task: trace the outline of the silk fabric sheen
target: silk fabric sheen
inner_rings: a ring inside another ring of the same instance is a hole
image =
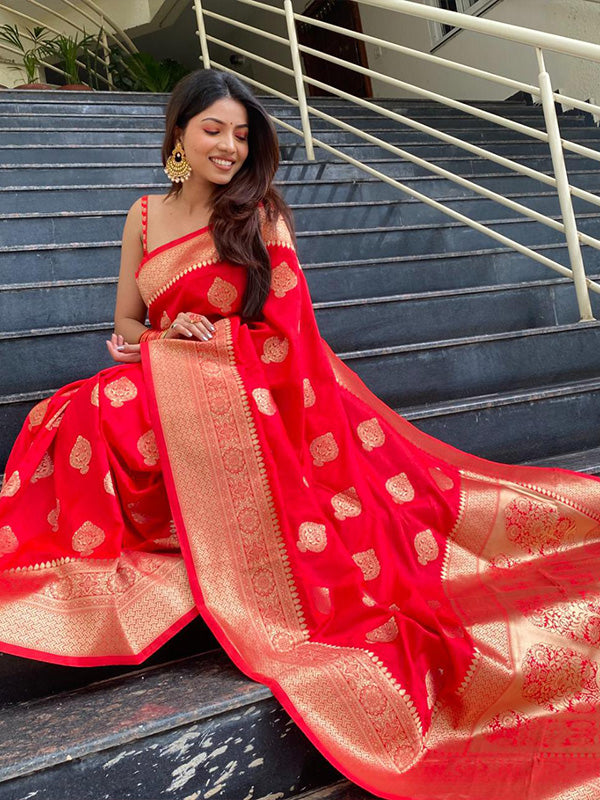
[[[269,220],[261,205],[262,234],[272,263],[272,284],[261,322],[241,322],[245,270],[218,258],[209,226],[147,253],[135,275],[153,328],[164,331],[180,311],[203,313],[216,325],[213,340],[151,340],[141,344],[142,363],[120,364],[64,387],[31,410],[11,452],[0,497],[0,650],[68,665],[140,663],[199,612],[233,661],[248,676],[267,685],[312,742],[342,773],[379,797],[400,800],[527,797],[536,800],[582,800],[600,797],[600,570],[600,481],[574,472],[498,464],[465,453],[424,434],[378,400],[321,339],[290,232],[282,218]]]

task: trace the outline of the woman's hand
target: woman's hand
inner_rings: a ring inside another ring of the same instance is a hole
[[[168,330],[165,338],[191,338],[194,336],[199,339],[206,341],[212,338],[215,328],[214,326],[206,316],[193,312],[180,312]]]
[[[125,342],[123,336],[113,333],[110,340],[105,340],[110,354],[115,361],[125,363],[133,363],[141,361],[140,344],[130,344]]]

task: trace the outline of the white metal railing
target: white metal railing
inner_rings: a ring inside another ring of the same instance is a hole
[[[138,52],[132,40],[94,0],[60,0],[63,4],[91,23],[100,34],[100,41],[102,53],[102,61],[106,69],[106,75],[99,73],[88,65],[77,59],[77,65],[91,73],[110,90],[114,89],[110,68],[110,58],[109,41],[117,46],[125,55]],[[47,21],[31,15],[39,10],[66,24],[66,28],[85,34],[85,29],[76,18],[69,18],[59,11],[36,0],[25,0],[21,5],[25,5],[32,13],[27,13],[10,5],[0,3],[0,9],[21,20],[27,25],[41,26],[52,33],[59,34],[64,33]],[[4,41],[0,41],[0,51],[23,57],[23,52]],[[63,70],[40,57],[39,65],[63,76],[68,75]],[[22,38],[33,41],[26,29],[19,31]]]
[[[314,160],[315,145],[501,243],[572,279],[575,287],[581,321],[594,320],[588,291],[600,292],[600,285],[586,277],[581,250],[583,244],[600,250],[600,240],[578,230],[572,203],[573,195],[598,207],[600,196],[570,184],[566,170],[564,150],[600,162],[600,151],[561,138],[555,106],[558,102],[600,117],[600,106],[553,91],[544,60],[544,51],[550,51],[600,63],[600,45],[437,8],[410,0],[356,0],[363,4],[445,24],[529,46],[535,50],[539,69],[538,86],[456,62],[383,39],[354,31],[293,12],[292,0],[281,0],[281,8],[255,0],[236,1],[269,12],[285,21],[287,38],[203,8],[201,0],[194,0],[203,66],[214,66],[231,73],[258,89],[298,106],[302,129],[272,115],[274,122],[304,139],[308,160]],[[570,268],[429,197],[315,137],[311,130],[309,113],[423,168],[564,234],[570,259]],[[542,104],[546,127],[543,131],[362,66],[297,43],[296,22],[312,25],[434,64],[441,69],[450,69],[528,93]],[[303,74],[300,53],[312,55],[454,109],[458,110],[548,144],[554,173],[550,175],[434,128]],[[562,222],[552,218],[351,125],[307,103],[305,84],[316,86],[334,95],[503,167],[554,188],[559,200]],[[293,97],[239,73],[209,57],[209,40],[294,78],[297,96]],[[292,69],[206,33],[204,17],[212,18],[278,43],[290,49]]]

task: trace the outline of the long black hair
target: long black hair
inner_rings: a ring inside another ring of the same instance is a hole
[[[184,130],[189,120],[222,98],[232,98],[245,106],[248,117],[248,155],[240,170],[227,185],[216,185],[210,200],[213,237],[219,258],[245,267],[247,271],[247,283],[242,305],[242,316],[248,319],[259,319],[270,288],[271,276],[270,260],[260,233],[259,203],[262,202],[269,220],[275,219],[279,214],[283,215],[296,244],[294,222],[291,210],[278,190],[272,185],[279,163],[279,145],[276,130],[266,110],[260,102],[236,76],[213,69],[199,69],[187,75],[174,86],[166,111],[166,124],[162,152],[162,160],[164,166],[176,143],[176,128]],[[182,190],[182,184],[174,181],[167,196],[176,195]]]

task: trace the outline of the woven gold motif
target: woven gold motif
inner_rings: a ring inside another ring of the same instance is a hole
[[[252,391],[252,395],[256,403],[258,410],[263,414],[270,416],[275,414],[277,410],[273,398],[269,389],[263,388],[256,388]]]
[[[316,396],[314,390],[310,381],[308,378],[303,378],[303,402],[305,408],[311,407],[315,404],[316,400]]]
[[[149,466],[153,466],[157,464],[159,460],[159,453],[156,441],[155,434],[153,429],[149,429],[146,433],[139,437],[137,444],[137,448],[144,459],[144,463]]]
[[[578,708],[590,708],[596,706],[600,699],[600,669],[597,663],[586,658],[578,652],[566,648],[551,646],[544,642],[527,649],[522,664],[524,678],[522,689],[522,694],[524,698],[551,711],[567,708],[574,711]]]
[[[417,533],[414,540],[414,546],[418,556],[418,561],[423,566],[437,558],[439,554],[439,547],[437,542],[430,529],[426,529]]]
[[[372,607],[376,605],[376,601],[371,595],[366,592],[364,592],[362,597],[362,601],[365,606]]]
[[[263,353],[261,356],[262,363],[280,363],[284,361],[288,354],[289,348],[289,340],[285,337],[278,337],[274,336],[266,339],[263,348]]]
[[[438,467],[430,467],[429,472],[431,476],[438,486],[442,491],[448,491],[454,487],[454,481]]]
[[[166,311],[163,311],[161,316],[160,323],[160,330],[164,330],[170,326],[172,321]]]
[[[0,528],[0,557],[15,552],[18,547],[18,540],[10,525],[6,525]]]
[[[333,433],[329,432],[315,438],[311,443],[309,448],[315,466],[322,466],[327,462],[335,460],[339,453],[339,449],[335,439]]]
[[[46,398],[35,405],[30,411],[27,418],[28,420],[28,426],[29,430],[41,424],[45,416],[51,398]]]
[[[39,480],[48,477],[52,475],[54,471],[54,464],[48,452],[45,452],[39,464],[31,478],[31,483],[35,483]]]
[[[322,614],[328,614],[331,609],[331,602],[330,591],[328,587],[318,586],[313,587],[313,597],[317,611]]]
[[[129,378],[123,376],[104,386],[104,393],[111,403],[112,407],[122,407],[124,403],[137,397],[137,387]]]
[[[58,522],[60,511],[60,500],[56,497],[56,506],[49,512],[47,516],[47,520],[53,532],[57,532],[59,527]]]
[[[385,487],[392,497],[393,501],[399,504],[409,502],[413,500],[415,495],[413,488],[405,473],[400,473],[397,475],[392,477],[386,481]]]
[[[9,497],[14,496],[19,489],[21,485],[19,473],[16,469],[7,480],[5,480],[0,491],[0,497]]]
[[[383,445],[385,441],[385,435],[377,418],[372,418],[360,423],[357,427],[357,433],[362,443],[363,447],[367,452]]]
[[[231,283],[217,276],[213,281],[207,293],[207,298],[211,304],[219,309],[223,313],[227,313],[231,311],[234,302],[238,296],[238,292],[235,286]]]
[[[380,563],[373,548],[371,548],[365,551],[358,552],[352,555],[354,561],[362,571],[365,580],[372,580],[378,577],[381,570]]]
[[[576,530],[575,521],[568,515],[561,512],[557,506],[549,502],[531,500],[526,497],[518,497],[507,504],[504,513],[507,538],[520,548],[531,554],[538,552],[542,554],[560,547]]]
[[[59,426],[61,422],[65,412],[71,400],[67,400],[61,407],[47,422],[45,426],[46,430],[50,430]]]
[[[320,552],[324,550],[327,544],[327,535],[325,525],[313,522],[304,522],[299,527],[299,538],[297,542],[298,549],[302,552],[310,551],[315,552]]]
[[[73,535],[72,540],[72,545],[73,549],[81,554],[81,556],[88,556],[105,540],[105,534],[103,530],[88,520],[81,525]]]
[[[106,475],[104,476],[103,483],[104,488],[107,493],[111,495],[115,496],[115,490],[114,485],[110,471],[107,471]]]
[[[93,406],[99,407],[99,384],[100,383],[96,382],[93,387],[90,396],[90,401]]]
[[[89,471],[89,464],[91,460],[92,452],[91,444],[85,437],[78,435],[77,439],[71,450],[69,458],[69,462],[71,466],[79,471],[83,475]]]
[[[368,642],[392,642],[398,635],[398,629],[396,621],[394,617],[391,617],[387,622],[368,632],[365,637]]]
[[[272,270],[271,288],[276,298],[283,298],[287,292],[293,289],[297,286],[298,282],[297,276],[287,263],[284,261]]]
[[[331,502],[335,512],[334,516],[339,520],[344,520],[349,517],[355,517],[361,514],[362,510],[362,506],[355,487],[352,486],[347,489],[334,495],[331,499]]]

